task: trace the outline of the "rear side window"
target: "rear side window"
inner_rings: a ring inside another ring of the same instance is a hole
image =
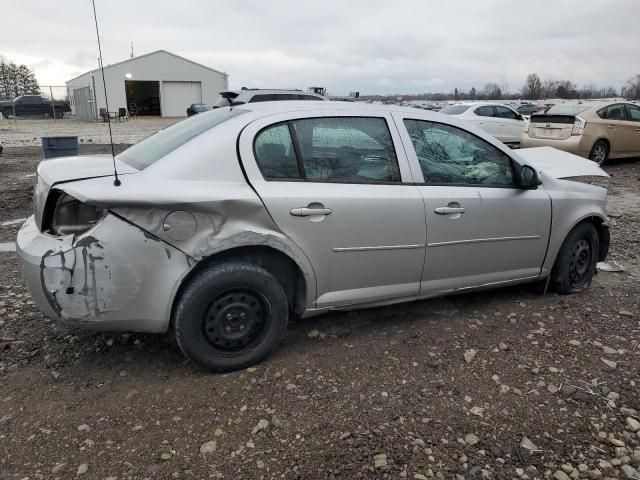
[[[296,120],[267,127],[258,134],[255,141],[256,159],[266,179],[302,178],[308,181],[331,183],[366,183],[387,182],[400,183],[401,179],[393,142],[386,121],[381,118],[359,117],[326,117]]]
[[[264,176],[271,179],[299,179],[301,176],[290,130],[288,123],[282,123],[270,127],[264,130],[256,137],[255,144],[255,155],[259,166]]]
[[[493,117],[495,116],[494,112],[494,108],[491,106],[482,106],[475,109],[474,113],[479,116],[488,117]]]
[[[248,111],[236,108],[219,108],[219,109],[190,117],[156,133],[129,148],[118,155],[118,159],[135,168],[141,170],[149,166],[190,140],[210,129],[232,118],[247,112]]]
[[[426,184],[449,185],[480,185],[488,187],[496,186],[503,187],[513,186],[513,168],[509,157],[489,143],[462,129],[449,125],[427,121],[405,119],[404,123],[414,146],[423,175]]]
[[[509,108],[501,106],[494,106],[495,111],[497,117],[508,119],[519,119],[519,115],[515,112]]]
[[[274,95],[272,94],[257,94],[259,95],[254,95],[249,101],[248,103],[264,102],[269,101],[273,101],[274,99]]]
[[[600,110],[598,113],[599,116],[604,119],[615,120],[626,120],[625,112],[624,109],[624,105],[620,104],[611,105]]]

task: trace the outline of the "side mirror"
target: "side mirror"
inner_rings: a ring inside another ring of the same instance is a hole
[[[518,114],[518,120],[523,121],[525,120],[524,116],[522,114]]]
[[[521,167],[519,174],[519,188],[527,190],[536,190],[541,183],[539,180],[536,170],[530,166],[526,165]]]

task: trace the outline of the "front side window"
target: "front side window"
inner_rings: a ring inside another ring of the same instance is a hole
[[[322,117],[297,120],[291,122],[298,144],[302,162],[307,180],[322,182],[344,182],[361,183],[384,182],[400,182],[401,179],[393,142],[386,121],[382,118],[358,117]]]
[[[640,122],[640,107],[635,105],[627,104],[625,106],[628,116],[631,121]]]
[[[491,117],[495,116],[493,107],[491,106],[482,106],[477,108],[474,112],[476,115],[486,117]]]
[[[497,117],[508,119],[515,119],[513,120],[519,119],[519,115],[508,107],[500,106],[494,106],[495,111]]]
[[[513,168],[509,157],[491,144],[462,129],[448,125],[429,121],[405,119],[404,123],[414,146],[423,175],[426,184],[445,184],[468,185],[497,186],[501,187],[514,185],[513,176]]]
[[[264,176],[270,179],[298,179],[302,177],[299,169],[296,155],[288,123],[281,123],[269,127],[261,131],[256,138],[254,146],[256,160]]]

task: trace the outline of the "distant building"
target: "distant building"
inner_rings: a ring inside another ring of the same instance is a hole
[[[186,116],[186,109],[193,103],[214,103],[220,92],[228,90],[228,74],[197,63],[164,50],[160,50],[135,57],[113,64],[104,66],[104,71],[110,111],[115,112],[122,108],[132,111],[137,110],[137,115],[151,115],[167,117]],[[99,118],[100,109],[106,109],[105,98],[102,77],[100,69],[95,69],[72,79],[66,82],[72,113],[81,119],[90,120]]]

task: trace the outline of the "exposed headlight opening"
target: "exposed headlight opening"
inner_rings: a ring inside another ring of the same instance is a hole
[[[76,235],[84,233],[93,227],[106,214],[106,210],[89,204],[83,203],[71,196],[61,191],[55,191],[51,199],[52,201],[47,210],[45,221],[43,224],[43,230],[53,235]]]

